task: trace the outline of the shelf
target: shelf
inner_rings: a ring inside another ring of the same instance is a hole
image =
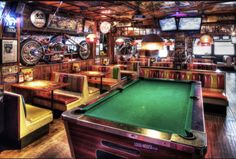
[[[19,40],[15,37],[0,37],[1,40]]]
[[[27,33],[32,33],[45,34],[49,34],[47,33],[54,34],[67,34],[77,36],[85,36],[89,33],[78,33],[70,31],[60,30],[53,30],[49,29],[51,30],[44,29],[40,29],[32,28],[34,29],[30,28],[25,28],[21,29],[22,34]]]

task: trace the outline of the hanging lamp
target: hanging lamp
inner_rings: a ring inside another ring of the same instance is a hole
[[[209,46],[213,44],[213,39],[210,35],[206,34],[203,34],[200,38],[200,45],[203,46]]]

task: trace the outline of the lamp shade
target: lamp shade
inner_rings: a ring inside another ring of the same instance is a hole
[[[200,44],[203,46],[209,46],[213,44],[213,38],[209,35],[205,34],[201,36],[200,39]]]
[[[158,35],[154,34],[150,34],[145,36],[144,36],[142,40],[142,44],[141,49],[144,50],[162,50],[164,45],[164,40]]]
[[[86,38],[86,42],[91,43],[97,42],[96,41],[96,35],[94,34],[89,34]]]
[[[125,42],[123,38],[119,37],[120,38],[117,38],[116,42],[115,40],[116,44],[120,45],[124,43]]]

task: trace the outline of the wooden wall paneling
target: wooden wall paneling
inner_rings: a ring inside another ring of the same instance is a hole
[[[41,71],[41,67],[39,66],[35,66],[33,69],[33,76],[34,80],[42,79],[41,74],[42,74]]]
[[[55,64],[51,65],[51,73],[54,72],[59,72],[60,70],[60,65],[62,64]]]

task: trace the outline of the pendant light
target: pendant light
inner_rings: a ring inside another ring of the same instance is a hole
[[[203,46],[209,46],[213,44],[213,39],[210,35],[206,34],[203,34],[200,38],[200,45]]]

